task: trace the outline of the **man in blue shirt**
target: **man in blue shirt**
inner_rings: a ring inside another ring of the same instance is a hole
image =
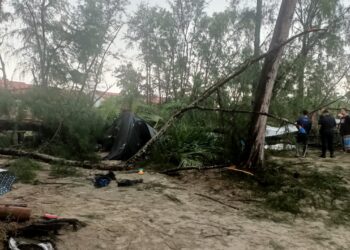
[[[303,146],[302,157],[305,157],[306,155],[308,144],[308,136],[310,132],[312,127],[312,123],[309,117],[308,116],[308,111],[304,110],[302,113],[302,114],[298,119],[296,123],[297,129],[298,127],[297,139],[297,143],[296,147],[297,153],[297,157],[299,157],[299,145],[301,145]]]

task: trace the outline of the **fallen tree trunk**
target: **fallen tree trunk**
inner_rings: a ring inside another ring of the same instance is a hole
[[[47,163],[52,164],[60,164],[89,169],[108,170],[117,171],[128,170],[127,166],[124,162],[120,162],[102,161],[98,163],[93,163],[89,161],[79,161],[69,160],[40,153],[26,151],[9,148],[0,148],[0,154],[10,156],[22,157],[26,157]]]
[[[229,164],[225,164],[223,165],[206,166],[198,167],[179,167],[166,170],[160,172],[160,173],[170,175],[174,173],[180,172],[182,171],[199,170],[197,171],[208,170],[221,169],[226,168],[231,165]]]
[[[195,100],[187,106],[181,109],[174,113],[164,125],[151,140],[146,143],[136,154],[127,161],[128,164],[133,163],[142,158],[159,138],[175,123],[175,121],[182,117],[183,114],[188,111],[197,108],[198,104],[208,98],[220,88],[230,81],[234,79],[241,74],[250,66],[256,63],[265,58],[272,53],[279,50],[287,44],[299,37],[300,37],[311,32],[326,31],[325,29],[310,29],[312,30],[305,31],[294,36],[277,45],[277,46],[272,48],[267,52],[257,57],[254,57],[245,61],[244,63],[237,67],[235,72],[224,78],[220,80],[210,87],[205,91]]]

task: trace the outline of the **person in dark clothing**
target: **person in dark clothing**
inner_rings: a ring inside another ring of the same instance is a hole
[[[308,111],[304,110],[302,113],[302,114],[298,119],[296,123],[298,129],[297,138],[297,143],[296,147],[297,153],[297,157],[299,157],[299,145],[301,145],[303,146],[302,157],[305,157],[306,155],[308,144],[308,136],[310,132],[312,127],[312,123],[309,117],[308,116]]]
[[[350,135],[350,118],[349,114],[348,114],[346,109],[342,108],[340,114],[340,118],[339,131],[341,136],[342,142],[343,150],[346,151],[345,147],[344,142],[345,137]]]
[[[336,122],[334,117],[329,113],[327,109],[325,109],[319,119],[320,130],[320,134],[322,147],[322,152],[321,157],[325,158],[327,149],[330,151],[330,157],[334,158],[334,149],[333,144],[334,130],[336,126]]]

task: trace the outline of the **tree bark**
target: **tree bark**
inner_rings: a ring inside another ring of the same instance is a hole
[[[254,45],[254,56],[257,57],[260,53],[260,44],[261,32],[262,12],[262,0],[257,0],[256,10],[255,19],[255,26]],[[252,86],[252,94],[254,95],[255,92],[258,84],[258,79],[254,77],[253,83]],[[254,68],[255,69],[254,72],[256,71],[257,73],[260,69],[259,64],[256,64]]]
[[[260,53],[260,35],[261,31],[262,13],[262,0],[257,0],[256,14],[255,17],[255,25],[254,50],[254,56],[258,56]]]
[[[2,74],[3,82],[5,89],[8,89],[7,79],[6,70],[6,66],[4,61],[1,55],[0,56],[0,62]]]
[[[254,107],[253,111],[259,113],[268,113],[274,84],[281,58],[282,58],[283,46],[280,46],[288,37],[290,27],[291,27],[293,16],[297,0],[283,0],[280,9],[269,50],[273,51],[266,58],[261,73],[259,83],[257,87],[257,91],[255,96]],[[248,147],[246,150],[247,161],[243,164],[248,167],[263,167],[264,157],[265,129],[266,129],[267,116],[255,115],[252,116],[250,128],[250,133],[251,137],[248,142]],[[277,47],[278,49],[274,50],[273,49]]]
[[[305,35],[302,40],[302,47],[301,51],[299,55],[299,62],[297,75],[298,89],[298,94],[297,92],[298,97],[299,109],[304,106],[304,90],[305,92],[304,82],[305,74],[306,62],[308,54],[307,45],[307,40],[306,42],[307,37]]]

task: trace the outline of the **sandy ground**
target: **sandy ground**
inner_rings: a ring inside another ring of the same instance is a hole
[[[203,173],[177,178],[147,172],[142,176],[135,174],[117,174],[117,178],[143,178],[145,183],[130,187],[117,187],[115,182],[105,188],[96,189],[87,178],[93,175],[94,171],[83,171],[81,177],[53,179],[48,178],[48,171],[42,171],[39,176],[39,180],[49,183],[60,183],[35,185],[15,184],[11,192],[1,197],[1,203],[27,203],[32,209],[35,216],[40,216],[46,213],[50,213],[69,218],[77,218],[87,223],[86,227],[76,232],[65,231],[59,238],[57,242],[58,249],[79,249],[83,250],[98,249],[252,249],[350,249],[350,228],[343,226],[329,226],[321,219],[308,219],[297,217],[288,222],[280,222],[265,218],[255,218],[249,214],[259,211],[260,207],[254,202],[239,200],[248,198],[249,194],[220,178],[220,174]],[[320,162],[331,167],[339,162],[350,167],[350,155],[341,155],[334,159],[325,159]],[[197,194],[208,195],[230,206],[225,205],[206,198]],[[316,161],[316,155],[300,161]]]

